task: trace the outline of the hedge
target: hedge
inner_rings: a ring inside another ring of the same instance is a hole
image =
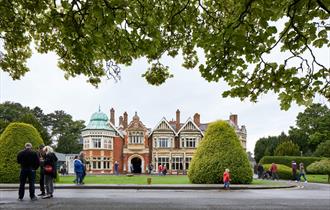
[[[316,162],[313,163],[307,167],[307,170],[314,173],[319,174],[324,174],[328,175],[328,181],[330,184],[330,159],[323,159],[323,160]]]
[[[305,168],[308,168],[306,167],[314,162],[319,161],[324,158],[316,157],[310,157],[292,156],[264,156],[260,161],[261,164],[269,164],[273,163],[285,165],[291,168],[292,161],[294,161],[299,165],[301,162],[304,163]]]
[[[205,184],[214,184],[221,183],[223,178],[223,173],[227,167],[230,171],[232,183],[241,183],[246,184],[251,183],[253,174],[246,153],[242,147],[234,129],[225,121],[218,121],[209,125],[207,129],[204,137],[201,141],[192,160],[189,168],[188,177],[192,183]]]
[[[280,164],[276,164],[278,169],[278,173],[279,179],[290,180],[292,179],[292,172],[291,167],[289,167],[285,165]],[[263,167],[264,165],[264,170],[266,171],[270,169],[271,165],[272,164],[264,164]]]
[[[0,137],[0,183],[19,183],[19,178],[20,166],[17,162],[17,155],[20,151],[24,149],[25,143],[30,142],[33,148],[38,148],[39,145],[44,143],[38,132],[32,125],[24,123],[10,123],[6,128]]]

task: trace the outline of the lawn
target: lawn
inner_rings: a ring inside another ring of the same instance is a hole
[[[150,176],[140,175],[136,176],[128,177],[124,175],[118,176],[108,175],[110,176],[104,175],[97,176],[95,175],[87,175],[84,181],[87,184],[147,184],[147,178],[150,177],[152,178],[152,184],[190,184],[190,182],[187,176],[181,176],[183,175],[175,176],[177,175],[165,176]],[[252,184],[257,185],[273,185],[277,183],[277,182],[272,181],[268,180],[260,180],[254,179]],[[61,176],[60,179],[59,183],[62,184],[73,184],[74,176]]]
[[[308,181],[309,182],[324,183],[328,183],[328,175],[321,175],[307,174],[306,177]]]

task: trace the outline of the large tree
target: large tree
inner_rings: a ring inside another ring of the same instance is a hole
[[[316,147],[321,143],[327,141],[325,140],[330,140],[330,109],[325,105],[317,104],[313,104],[304,110],[304,112],[299,113],[296,120],[296,127],[291,127],[289,132],[290,138],[299,145],[307,146],[310,151],[311,152],[315,151]]]
[[[160,60],[166,54],[174,57],[179,53],[183,54],[184,61],[182,65],[187,68],[193,68],[198,65],[202,76],[208,81],[225,80],[231,88],[222,94],[226,96],[248,98],[254,102],[262,94],[272,91],[278,94],[282,108],[287,109],[292,101],[302,104],[309,102],[318,93],[330,99],[330,68],[326,60],[320,60],[315,54],[316,48],[325,48],[330,46],[328,33],[330,12],[329,0],[285,0],[279,1],[245,0],[241,1],[227,0],[222,1],[208,0],[188,0],[180,1],[164,0],[160,1],[150,0],[102,0],[98,1],[86,0],[64,0],[58,1],[43,0],[39,1],[0,1],[0,39],[4,44],[4,49],[0,54],[0,68],[10,74],[14,79],[18,79],[28,71],[26,61],[31,55],[30,45],[33,39],[37,51],[41,53],[54,52],[59,56],[59,67],[66,72],[66,78],[82,74],[88,76],[91,83],[97,86],[102,76],[120,78],[118,64],[130,65],[135,58],[146,57],[150,65],[144,76],[150,84],[159,85],[172,76],[168,67],[163,65]],[[197,52],[198,47],[205,53],[205,63],[199,63]],[[282,60],[275,56],[267,56],[280,52],[283,56]]]
[[[56,111],[47,115],[49,119],[50,126],[52,139],[57,142],[56,152],[67,153],[77,153],[81,151],[82,149],[82,143],[81,145],[79,141],[80,139],[81,130],[85,127],[84,122],[85,121],[79,120],[76,121],[72,119],[72,116],[68,114],[63,111]]]
[[[44,142],[44,143],[49,144],[51,143],[50,137],[46,128],[34,113],[29,107],[25,107],[18,103],[10,102],[5,102],[1,104],[0,105],[0,135],[8,125],[12,122],[22,122],[27,123],[32,125],[37,129],[41,136]]]

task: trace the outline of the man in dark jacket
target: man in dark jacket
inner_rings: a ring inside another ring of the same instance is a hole
[[[34,150],[33,152],[31,143],[26,143],[25,145],[25,149],[18,153],[17,158],[17,163],[21,165],[20,177],[19,196],[18,200],[23,200],[25,188],[26,179],[28,178],[29,182],[29,191],[31,200],[37,200],[36,196],[35,195],[35,171],[39,166],[39,160],[38,155]]]

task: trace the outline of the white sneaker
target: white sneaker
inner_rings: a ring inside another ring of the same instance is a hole
[[[304,182],[307,183],[307,180]]]

